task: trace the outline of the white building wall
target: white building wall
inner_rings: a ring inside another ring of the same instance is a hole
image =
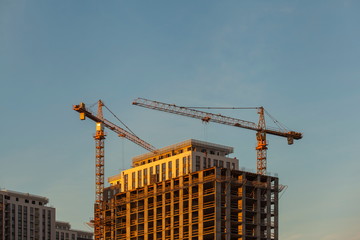
[[[229,158],[221,149],[218,151],[212,146],[211,150],[206,148],[206,145],[201,147],[197,147],[189,145],[180,149],[173,149],[171,154],[166,152],[160,157],[155,155],[153,161],[150,157],[143,160],[139,160],[135,163],[135,167],[129,169],[109,178],[108,180],[111,185],[120,185],[120,191],[125,191],[134,189],[155,182],[165,181],[171,178],[206,169],[214,166],[218,166],[238,170],[239,168],[239,161],[235,158]],[[195,140],[187,140],[190,141],[197,141]]]

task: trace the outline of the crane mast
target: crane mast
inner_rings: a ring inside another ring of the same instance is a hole
[[[105,106],[103,102],[100,99],[97,104],[98,106],[97,110],[97,114],[92,113],[90,109],[86,108],[84,103],[80,103],[79,105],[74,105],[72,109],[80,113],[80,120],[85,120],[87,116],[96,123],[96,130],[94,135],[95,145],[95,184],[96,188],[95,193],[94,216],[94,235],[96,240],[104,239],[104,223],[103,208],[104,174],[104,146],[106,134],[104,130],[105,127],[117,133],[119,137],[123,137],[133,142],[147,150],[151,152],[156,152],[156,148],[151,145],[138,137],[134,134],[129,132],[122,128],[116,125],[103,117],[102,107]]]
[[[138,98],[134,100],[133,105],[135,105],[155,110],[171,113],[202,120],[204,122],[213,122],[247,129],[256,131],[257,147],[256,145],[257,157],[257,173],[262,175],[266,174],[267,152],[267,144],[266,135],[269,134],[283,137],[287,138],[289,145],[293,144],[293,139],[298,140],[302,138],[302,133],[281,129],[272,128],[266,127],[264,111],[265,111],[263,107],[258,107],[259,120],[257,124],[253,122],[243,120],[212,113],[196,110],[191,108],[174,105],[146,99],[142,98]]]
[[[257,173],[260,174],[264,175],[266,174],[267,164],[267,160],[266,162],[267,156],[267,146],[268,144],[266,138],[266,131],[265,133],[266,126],[264,112],[264,107],[259,107],[258,110],[259,117],[258,128],[256,135],[257,143],[256,149],[257,157]]]
[[[100,120],[96,124],[96,131],[94,136],[95,142],[95,157],[96,161],[95,168],[95,179],[96,177],[95,184],[96,188],[95,199],[94,214],[94,218],[95,236],[98,235],[102,236],[102,234],[104,231],[104,227],[102,223],[103,219],[102,213],[103,211],[103,201],[104,179],[104,151],[105,137],[106,135],[104,131],[104,126]],[[98,105],[97,118],[102,119],[103,115],[102,110],[103,104],[101,100],[99,100]]]

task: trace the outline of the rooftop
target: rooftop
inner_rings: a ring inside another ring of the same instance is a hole
[[[193,139],[190,139],[185,141],[168,146],[165,147],[157,150],[157,152],[155,153],[150,152],[133,157],[132,160],[133,163],[139,161],[149,158],[153,157],[179,149],[188,146],[202,147],[204,148],[216,150],[220,151],[225,152],[225,156],[231,153],[233,153],[233,147],[226,146],[212,143]]]
[[[5,189],[0,189],[0,193],[5,194],[9,196],[17,197],[22,198],[27,198],[41,202],[44,204],[47,204],[49,201],[49,199],[45,197],[40,196],[27,193],[23,193],[9,190]]]

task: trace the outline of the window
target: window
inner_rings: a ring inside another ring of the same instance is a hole
[[[179,159],[176,159],[176,177],[180,176],[179,175]]]
[[[156,182],[159,182],[160,180],[160,165],[156,165]]]
[[[218,166],[218,160],[216,159],[214,159],[214,166]]]
[[[230,169],[230,162],[226,162],[226,168]]]
[[[192,172],[191,171],[191,167],[190,160],[191,162],[190,155],[187,157],[188,161],[188,173]]]
[[[208,158],[208,168],[212,167],[211,166],[211,160],[212,159]]]
[[[207,167],[207,158],[205,157],[203,157],[203,169],[206,169]]]
[[[150,167],[150,174],[149,172],[150,176],[150,184],[154,183],[155,180],[154,179],[153,167]]]
[[[199,171],[200,169],[200,156],[196,156],[196,166],[195,171]]]
[[[141,187],[142,185],[142,172],[140,169],[138,172],[138,187]]]
[[[186,165],[187,167],[186,162],[186,157],[183,157],[183,174],[186,174],[186,168],[187,170]]]
[[[232,163],[232,168],[234,171],[235,167],[235,163]]]
[[[147,176],[148,178],[147,174],[147,170],[149,169],[145,169],[142,171],[144,171],[143,175],[144,173],[144,185],[147,185]]]
[[[128,174],[125,174],[124,177],[124,191],[127,191],[128,189]]]
[[[136,176],[135,177],[136,173],[134,171],[132,174],[132,188],[134,189],[135,188],[135,184]]]
[[[166,163],[163,163],[162,166],[162,181],[165,181],[166,179]]]
[[[221,167],[222,168],[224,164],[225,163],[221,160],[219,160],[219,167]]]
[[[172,161],[168,162],[168,175],[169,179],[172,178]]]

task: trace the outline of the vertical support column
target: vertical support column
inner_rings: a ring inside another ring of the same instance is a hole
[[[128,190],[126,193],[126,239],[130,239],[131,230],[130,225],[131,227],[131,218],[130,220],[131,214],[131,210],[130,193]]]
[[[157,221],[157,200],[158,188],[158,184],[156,183],[152,185],[154,185],[153,204],[154,208],[153,206],[154,222],[153,220],[154,224],[154,228],[153,235],[154,239],[157,239],[157,226],[158,228]]]
[[[170,230],[170,239],[173,240],[174,238],[174,217],[175,213],[174,204],[174,187],[175,189],[174,182],[174,178],[170,179],[171,183],[170,200],[171,198],[170,211],[171,216]]]
[[[165,179],[161,180],[163,181],[161,187],[162,188],[161,190],[162,212],[162,239],[166,239],[166,213],[165,215],[166,207],[165,190]]]
[[[262,226],[261,217],[261,203],[263,200],[263,198],[261,194],[261,188],[257,185],[259,184],[255,184],[255,190],[254,188],[256,202],[256,206],[255,213],[256,211],[255,218],[256,218],[255,221],[256,226],[255,233],[256,239],[259,240],[261,239],[261,224]],[[255,182],[260,183],[261,179],[260,180],[260,175],[257,175]]]
[[[271,210],[272,212],[271,205],[271,199],[273,190],[272,188],[271,181],[271,177],[267,177],[266,186],[266,200],[267,198],[266,205],[266,209],[265,207],[266,213],[266,233],[267,239],[271,240]]]
[[[278,208],[279,202],[279,180],[280,179],[276,178],[274,180],[274,240],[278,240],[279,238],[279,221],[278,217],[279,207]]]
[[[115,197],[113,194],[111,201],[111,235],[112,239],[115,239],[116,233],[115,235],[116,231],[116,222],[115,205]]]
[[[216,179],[215,184],[215,193],[216,191],[215,198],[215,236],[214,240],[221,240],[221,197],[221,184],[222,178],[220,168],[216,167],[215,170],[215,175]]]
[[[198,213],[198,233],[199,237],[198,238],[199,240],[203,240],[203,224],[204,224],[203,220],[204,216],[203,212],[204,208],[203,209],[204,204],[203,199],[203,194],[204,184],[203,177],[204,171],[200,171],[202,172],[199,172],[199,176],[198,193],[198,204],[199,208]]]
[[[4,232],[4,222],[5,224],[4,217],[5,216],[4,209],[5,209],[4,206],[5,206],[4,202],[3,195],[0,195],[0,239],[5,239]]]
[[[148,185],[145,185],[144,188],[144,219],[144,240],[148,240],[148,222],[149,224],[148,217],[148,210],[149,212],[148,203],[149,196],[148,191]]]
[[[242,231],[241,233],[245,240],[246,233],[245,229],[246,229],[246,196],[247,193],[246,188],[247,182],[246,173],[244,172],[242,172],[242,182],[243,180],[242,189],[242,222]]]
[[[189,233],[189,239],[192,239],[192,230],[193,232],[192,226],[193,222],[192,221],[193,216],[192,211],[192,207],[193,209],[192,204],[193,197],[192,184],[193,186],[192,181],[192,176],[190,173],[189,178],[189,201],[188,199],[189,205],[188,203],[189,209],[188,213],[189,221],[188,225]]]
[[[184,209],[183,205],[184,201],[184,188],[180,188],[179,193],[179,211],[180,215],[179,220],[179,239],[183,239],[184,225]],[[182,175],[179,179],[179,186],[184,186],[183,176]]]
[[[226,240],[230,240],[231,238],[231,172],[229,168],[226,171],[226,183],[224,191],[225,191],[225,204],[226,208],[225,211],[225,215],[226,223],[225,221],[226,235]]]

